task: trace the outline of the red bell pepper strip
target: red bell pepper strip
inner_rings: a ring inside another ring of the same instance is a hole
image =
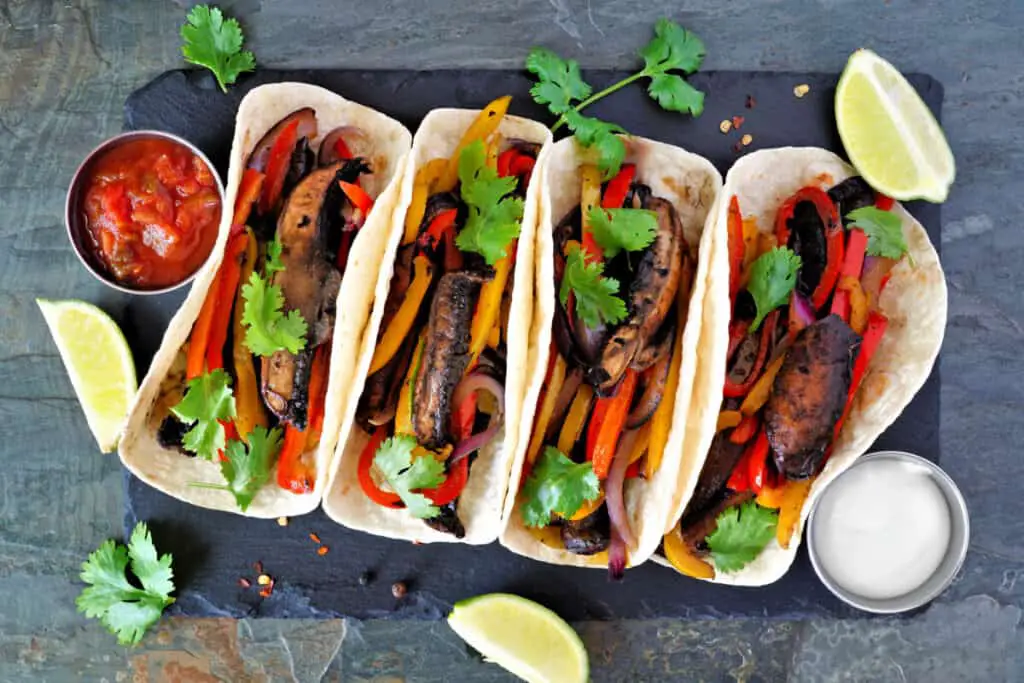
[[[339,185],[347,197],[354,207],[362,212],[364,216],[368,215],[374,204],[373,198],[357,184],[351,183],[344,181],[339,181]]]
[[[465,457],[449,469],[445,481],[439,486],[433,489],[422,489],[422,494],[432,501],[436,505],[445,505],[457,499],[463,490],[468,479],[469,458]]]
[[[381,490],[371,476],[371,470],[377,450],[386,438],[387,432],[385,426],[380,426],[373,434],[361,453],[357,469],[357,477],[363,491],[371,500],[380,505],[391,508],[399,508],[403,506],[401,499],[398,494]]]
[[[233,440],[239,440],[239,435],[236,427],[234,421],[229,420],[227,421],[219,420],[220,424],[225,428],[225,442]],[[226,461],[226,457],[224,454],[223,450],[218,450],[218,460],[222,462]]]
[[[308,405],[307,430],[309,434],[307,438],[307,448],[312,448],[318,441],[321,434],[325,415],[325,407],[327,380],[331,350],[331,344],[329,342],[321,345],[316,349],[310,372],[308,391],[309,401]]]
[[[733,383],[727,375],[724,388],[724,397],[737,398],[745,396],[757,381],[764,366],[770,344],[774,336],[779,313],[778,309],[768,315],[762,328],[758,351],[754,365],[745,381],[740,384]]]
[[[509,170],[511,176],[520,177],[525,177],[528,182],[528,177],[535,167],[536,159],[528,155],[520,153],[513,159]]]
[[[833,230],[839,230],[841,226],[837,208],[824,190],[814,186],[807,186],[797,191],[782,204],[776,216],[775,234],[778,246],[786,246],[789,240],[790,232],[787,221],[792,218],[797,204],[804,202],[811,202],[815,207],[823,225],[826,237],[832,234]]]
[[[259,200],[265,176],[261,172],[248,167],[243,173],[235,205],[231,228],[232,234],[236,234],[244,229],[248,221],[253,205]]]
[[[510,148],[499,154],[496,165],[499,177],[508,177],[513,175],[511,170],[512,162],[520,153],[514,148]]]
[[[729,477],[726,484],[727,488],[734,491],[739,492],[747,491],[750,487],[749,476],[749,464],[752,447],[747,447],[744,451]]]
[[[734,195],[730,201],[728,216],[728,228],[729,284],[730,300],[734,301],[739,291],[741,282],[745,252],[745,245],[743,237],[743,221],[739,207],[738,198]]]
[[[345,160],[352,159],[353,155],[342,136],[338,135],[334,143],[334,150],[339,159]]]
[[[621,208],[625,202],[628,193],[636,174],[636,166],[633,164],[624,164],[620,169],[617,175],[608,182],[601,203],[602,208],[608,209],[613,208]]]
[[[849,231],[849,239],[846,245],[845,253],[842,266],[840,272],[840,276],[848,276],[856,279],[860,279],[863,267],[868,238],[864,231],[858,228],[854,228]]]
[[[220,284],[217,290],[217,298],[209,330],[209,336],[205,356],[207,372],[223,368],[223,353],[231,322],[231,316],[240,278],[241,266],[244,259],[249,237],[244,230],[229,241],[217,278]]]
[[[833,442],[826,455],[826,461],[831,454],[832,446],[839,435],[847,417],[852,408],[854,398],[867,372],[868,367],[887,329],[888,320],[885,315],[877,311],[870,311],[867,326],[863,335],[859,351],[853,367],[847,402],[842,415],[834,427]]]
[[[839,316],[845,322],[849,323],[850,319],[851,307],[849,291],[845,289],[837,289],[834,295],[831,308],[831,313]]]
[[[426,230],[419,237],[419,245],[422,247],[436,247],[442,238],[446,233],[450,232],[457,219],[458,210],[453,208],[438,213],[433,219]]]
[[[730,322],[729,331],[729,342],[727,359],[731,359],[739,345],[747,335],[751,321],[741,320],[734,320]]]
[[[761,422],[756,414],[744,416],[739,425],[734,428],[729,436],[729,440],[735,444],[744,444],[751,440],[757,432]]]
[[[761,430],[756,439],[749,448],[747,478],[749,486],[757,495],[768,482],[770,471],[768,467],[769,444],[765,430]]]
[[[625,474],[625,479],[630,479],[638,477],[640,473],[640,467],[641,463],[639,460],[633,462],[628,465]]]
[[[259,203],[259,209],[261,213],[266,214],[275,206],[281,194],[293,150],[296,144],[299,121],[295,120],[288,124],[277,137],[271,147],[266,167],[266,178],[263,185]]]
[[[890,211],[894,205],[895,201],[894,199],[886,195],[876,192],[875,207],[884,211]]]
[[[827,259],[825,269],[818,284],[811,297],[812,303],[816,310],[822,309],[828,300],[839,279],[840,271],[844,261],[844,249],[845,237],[844,232],[840,227],[827,234]]]
[[[314,473],[307,463],[303,463],[303,455],[306,450],[307,434],[288,423],[285,427],[284,441],[278,458],[277,475],[277,483],[281,488],[296,494],[304,494],[313,491],[315,479]]]
[[[592,462],[595,474],[602,480],[607,477],[615,451],[633,400],[638,375],[635,370],[629,369],[621,382],[617,392],[614,396],[600,398],[596,400],[588,430],[586,446],[587,460]]]

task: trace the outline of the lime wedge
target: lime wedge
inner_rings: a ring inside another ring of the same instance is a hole
[[[944,201],[955,177],[955,161],[942,129],[916,91],[896,68],[870,50],[862,49],[853,53],[838,83],[835,101],[835,112],[839,133],[852,163],[872,187],[896,199],[904,200],[921,198],[934,202]]]
[[[580,638],[568,624],[552,611],[530,600],[510,594],[494,593],[471,598],[457,603],[448,618],[448,623],[460,637],[490,660],[529,683],[586,683],[589,674],[588,655]]]
[[[110,452],[114,450],[131,402],[137,388],[135,369],[130,349],[119,327],[108,315],[93,305],[77,300],[59,301],[36,300],[39,306],[56,344],[90,428],[102,452]]]

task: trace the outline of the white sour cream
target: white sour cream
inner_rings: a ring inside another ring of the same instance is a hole
[[[830,485],[817,506],[812,533],[816,553],[821,569],[846,590],[868,599],[887,599],[907,594],[932,576],[945,556],[950,541],[951,527],[950,511],[943,494],[926,471],[914,464],[880,460],[854,467]]]

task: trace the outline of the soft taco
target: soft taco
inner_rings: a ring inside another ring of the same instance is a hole
[[[517,553],[552,563],[593,567],[608,566],[613,575],[648,558],[656,550],[671,512],[683,431],[681,417],[687,414],[694,372],[711,241],[705,226],[723,181],[711,162],[677,147],[637,137],[626,138],[627,161],[607,183],[572,138],[555,144],[543,171],[541,222],[538,231],[536,296],[530,378],[524,402],[536,414],[522,422],[507,506],[512,509],[500,542]]]
[[[694,577],[735,585],[763,585],[781,578],[793,561],[808,511],[825,486],[854,462],[899,415],[928,377],[942,342],[947,312],[947,290],[937,254],[922,226],[896,202],[877,194],[834,153],[817,148],[785,148],[755,152],[737,162],[729,173],[716,210],[713,253],[704,308],[700,362],[688,417],[674,516],[664,540],[662,561]]]
[[[149,484],[188,503],[259,517],[298,515],[315,509],[323,493],[331,451],[320,446],[320,435],[337,432],[338,420],[324,409],[326,399],[346,389],[345,368],[352,366],[369,309],[369,287],[377,274],[376,243],[385,241],[411,141],[409,130],[387,116],[313,85],[286,83],[256,87],[240,102],[227,179],[226,205],[213,254],[198,275],[187,298],[173,318],[132,406],[118,454],[128,469]],[[331,375],[329,364],[341,369]]]
[[[537,172],[551,136],[542,124],[506,114],[510,98],[502,97],[480,111],[445,109],[429,112],[417,132],[374,295],[374,306],[347,403],[339,408],[343,425],[337,445],[336,467],[323,503],[326,513],[341,524],[380,535],[420,542],[490,543],[497,537],[520,417],[531,311],[534,238],[537,207]]]

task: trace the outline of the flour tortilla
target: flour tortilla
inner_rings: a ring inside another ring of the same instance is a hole
[[[675,398],[672,425],[660,469],[650,481],[638,477],[626,482],[624,496],[629,523],[637,539],[636,547],[628,549],[628,566],[635,566],[645,560],[656,550],[671,512],[680,458],[683,453],[684,419],[690,408],[690,397],[697,364],[698,345],[711,250],[711,231],[705,228],[722,185],[721,176],[708,160],[674,146],[638,137],[626,138],[629,162],[637,164],[637,180],[650,186],[654,195],[670,200],[679,214],[691,255],[696,249],[697,259],[687,319],[673,351],[681,356],[680,382]],[[568,552],[556,541],[546,544],[524,526],[516,499],[521,484],[520,477],[533,427],[533,419],[548,364],[556,296],[553,263],[553,229],[564,216],[581,202],[581,165],[587,161],[587,153],[569,138],[554,145],[543,170],[541,218],[537,238],[537,293],[531,342],[532,356],[524,410],[506,506],[507,524],[499,541],[513,552],[550,563],[595,568],[607,567],[607,552],[586,557]]]
[[[472,544],[485,544],[494,541],[499,531],[517,434],[517,426],[522,419],[522,402],[528,357],[527,346],[533,299],[534,237],[537,223],[539,172],[535,172],[526,194],[524,216],[516,254],[513,291],[509,321],[504,425],[490,445],[480,451],[472,465],[466,486],[458,501],[458,513],[467,533],[461,541],[450,534],[437,531],[405,512],[380,506],[364,494],[357,480],[357,467],[360,454],[370,437],[355,421],[355,413],[376,345],[397,251],[404,231],[405,216],[409,206],[416,172],[424,164],[434,158],[450,158],[478,111],[459,109],[436,109],[427,115],[416,134],[394,214],[391,233],[381,255],[382,264],[374,285],[373,310],[353,374],[347,403],[343,407],[334,471],[329,480],[323,504],[325,512],[339,524],[378,535],[417,542],[462,542]],[[542,167],[552,136],[545,126],[525,118],[505,116],[497,130],[506,140],[517,139],[542,144],[536,168]]]
[[[198,273],[187,298],[173,318],[135,398],[118,451],[123,464],[137,477],[171,496],[202,507],[262,518],[300,515],[315,509],[324,491],[334,440],[341,423],[337,415],[327,409],[321,444],[316,453],[317,477],[313,493],[297,495],[278,487],[274,479],[259,492],[245,513],[241,513],[231,493],[192,486],[193,482],[223,483],[219,463],[186,456],[158,444],[157,431],[161,420],[184,390],[185,353],[189,335],[222,260],[231,227],[232,210],[237,196],[246,158],[263,135],[286,115],[305,106],[316,109],[319,138],[311,142],[315,150],[326,133],[341,125],[356,127],[363,134],[347,139],[354,154],[366,157],[374,173],[362,177],[362,186],[377,201],[353,245],[339,294],[326,405],[342,404],[368,313],[382,246],[386,241],[411,141],[410,132],[395,120],[324,89],[296,82],[258,86],[244,97],[238,111],[228,173],[224,209],[212,255]]]
[[[756,560],[737,572],[719,572],[713,582],[733,585],[756,586],[772,583],[784,575],[794,560],[808,512],[827,485],[852,464],[902,412],[929,376],[943,340],[947,314],[947,289],[938,256],[923,227],[898,203],[892,210],[902,218],[904,234],[915,266],[904,259],[895,269],[879,301],[879,309],[889,318],[889,325],[854,401],[854,405],[825,468],[815,480],[788,549],[782,549],[774,539]],[[855,174],[855,170],[834,154],[821,148],[787,148],[757,151],[739,160],[728,173],[713,228],[714,254],[706,295],[700,360],[684,446],[684,459],[694,464],[679,471],[675,511],[665,531],[673,529],[692,494],[715,433],[724,383],[730,314],[727,218],[729,202],[736,195],[743,217],[756,217],[760,232],[773,232],[777,210],[786,199],[803,186],[814,185],[826,189]],[[668,565],[665,559],[656,555],[655,561]]]

